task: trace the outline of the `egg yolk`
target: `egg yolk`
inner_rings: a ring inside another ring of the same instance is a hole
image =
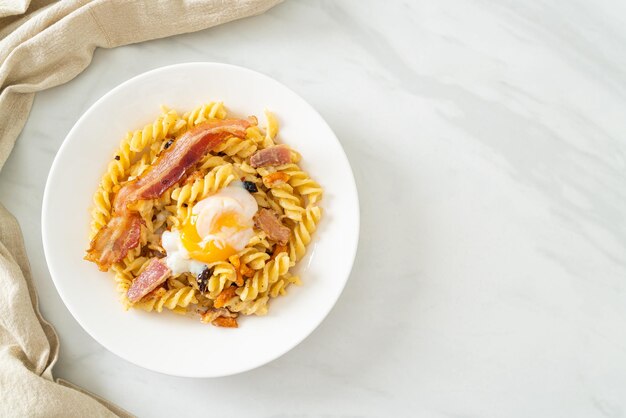
[[[188,252],[191,258],[207,263],[211,263],[225,260],[238,252],[227,243],[215,240],[211,240],[204,244],[202,242],[203,240],[198,233],[195,223],[197,216],[192,216],[188,221],[183,224],[180,233],[180,237],[183,245]],[[239,230],[243,229],[238,220],[237,214],[233,212],[225,212],[217,217],[212,224],[210,234],[217,234],[225,228]]]

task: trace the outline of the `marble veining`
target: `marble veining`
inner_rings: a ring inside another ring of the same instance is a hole
[[[263,15],[200,32],[109,50],[98,50],[90,67],[72,82],[37,95],[30,118],[0,176],[0,201],[17,216],[23,230],[43,313],[55,326],[61,338],[61,354],[54,373],[143,416],[213,415],[274,417],[319,416],[626,417],[626,123],[626,3],[615,0],[533,1],[457,0],[372,2],[342,1],[285,2]],[[45,179],[57,149],[79,116],[104,93],[134,75],[165,65],[190,61],[219,61],[245,66],[266,73],[294,89],[319,110],[339,137],[353,167],[361,197],[362,237],[353,273],[345,291],[326,321],[304,342],[288,354],[260,369],[228,378],[197,380],[169,377],[138,368],[103,349],[82,330],[61,302],[47,271],[41,243],[40,214]]]

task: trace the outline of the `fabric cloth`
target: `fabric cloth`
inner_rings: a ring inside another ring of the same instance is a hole
[[[282,0],[242,0],[106,1],[67,0],[56,2],[48,0],[0,0],[0,170],[8,157],[29,113],[35,93],[71,80],[88,66],[96,47],[109,48],[203,29],[237,19],[262,13]],[[58,355],[59,341],[53,327],[43,319],[40,313],[20,230],[14,217],[0,204],[0,416],[130,416],[127,412],[64,381],[54,380],[52,370]]]

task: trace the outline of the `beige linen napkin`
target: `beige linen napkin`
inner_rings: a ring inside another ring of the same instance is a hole
[[[45,0],[0,0],[0,170],[3,165],[25,123],[32,104],[34,93],[69,81],[88,66],[96,47],[110,48],[136,42],[199,30],[240,18],[262,13],[282,0],[248,0],[106,1],[67,0],[60,2]],[[0,204],[0,416],[129,416],[126,412],[63,381],[54,381],[52,368],[58,356],[59,342],[53,327],[43,319],[40,313],[20,230],[15,218]]]

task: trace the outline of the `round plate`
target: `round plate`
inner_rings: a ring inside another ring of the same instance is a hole
[[[349,276],[356,252],[359,232],[359,206],[354,178],[346,156],[336,137],[320,115],[297,94],[273,79],[248,69],[218,63],[189,63],[165,67],[142,74],[116,87],[91,106],[72,128],[54,160],[45,189],[42,213],[42,234],[46,259],[57,290],[73,316],[90,335],[110,351],[139,366],[171,375],[194,377],[218,377],[243,372],[270,362],[296,346],[318,326],[336,302]],[[118,300],[112,274],[99,272],[95,265],[83,260],[88,238],[92,197],[108,164],[125,133],[151,123],[159,114],[159,106],[164,104],[182,113],[208,101],[223,101],[232,116],[258,115],[262,122],[264,108],[274,112],[280,123],[279,140],[295,148],[303,155],[301,166],[326,189],[321,204],[325,212],[305,258],[300,261],[296,270],[304,284],[300,287],[290,287],[288,295],[271,300],[268,316],[241,317],[239,329],[224,329],[201,323],[197,316],[180,316],[167,311],[160,314],[134,310],[124,311]]]

